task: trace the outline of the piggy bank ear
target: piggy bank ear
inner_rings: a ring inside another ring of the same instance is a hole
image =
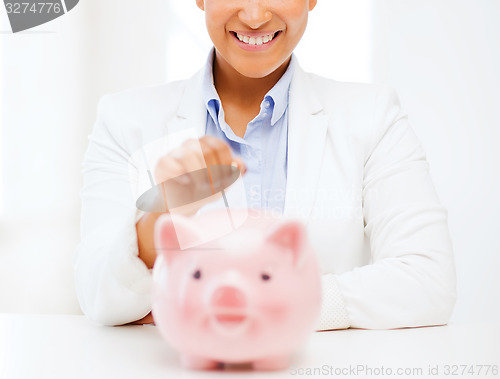
[[[198,234],[191,223],[189,219],[184,216],[165,214],[158,218],[155,224],[154,239],[155,248],[158,255],[163,255],[169,262],[173,260],[180,251],[186,248],[191,247],[194,243],[189,242],[196,242],[198,238]]]
[[[268,236],[267,241],[276,245],[277,245],[286,252],[292,255],[292,261],[295,267],[301,266],[305,252],[305,243],[306,233],[305,228],[301,222],[293,220],[291,221],[287,221],[281,224]]]

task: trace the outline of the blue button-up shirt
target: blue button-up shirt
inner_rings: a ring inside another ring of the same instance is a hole
[[[243,159],[247,167],[247,171],[243,178],[246,192],[247,204],[250,208],[265,208],[282,215],[284,209],[287,175],[287,144],[289,88],[293,74],[295,59],[293,55],[287,70],[276,84],[264,97],[261,103],[259,114],[248,124],[243,138],[237,136],[226,122],[220,98],[214,86],[213,73],[213,66],[214,50],[212,50],[206,63],[203,84],[203,95],[207,110],[206,134],[216,137],[228,143],[232,149],[234,155],[239,156]]]

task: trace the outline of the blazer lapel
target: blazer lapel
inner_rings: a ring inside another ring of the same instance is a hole
[[[305,220],[309,218],[315,200],[327,135],[328,119],[324,114],[322,106],[308,76],[297,63],[290,88],[287,179],[284,215]],[[203,70],[200,70],[197,74],[187,81],[185,89],[182,93],[176,118],[169,121],[166,126],[165,135],[193,128],[199,138],[205,135],[207,113],[202,94],[202,82]]]
[[[205,135],[207,116],[207,112],[206,107],[203,101],[202,91],[203,75],[204,71],[201,69],[191,78],[187,80],[185,88],[182,94],[179,94],[180,98],[178,110],[175,118],[169,121],[166,126],[165,135],[168,135],[180,131],[193,128],[196,134],[199,138]]]
[[[322,106],[307,74],[297,65],[291,85],[290,90],[289,116],[287,182],[284,212],[285,216],[295,217],[307,221],[311,213],[315,200],[327,135],[328,119],[324,114]]]

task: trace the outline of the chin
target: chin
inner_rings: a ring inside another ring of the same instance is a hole
[[[257,79],[264,78],[270,75],[282,66],[283,63],[272,64],[260,63],[262,64],[256,63],[250,65],[246,61],[245,64],[237,65],[233,66],[240,74],[246,77],[251,78]]]
[[[275,71],[273,70],[254,70],[250,71],[247,70],[243,71],[239,71],[240,74],[246,77],[254,79],[259,79],[264,78],[271,74]]]

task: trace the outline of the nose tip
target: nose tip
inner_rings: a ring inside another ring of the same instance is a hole
[[[239,19],[248,25],[253,29],[256,29],[260,27],[265,24],[272,19],[272,14],[267,8],[260,4],[256,4],[255,2],[249,2],[247,6],[239,12]]]
[[[245,297],[241,291],[233,287],[225,286],[217,289],[214,293],[212,297],[212,302],[213,306],[220,307],[235,307],[240,308],[245,306],[246,302]]]

